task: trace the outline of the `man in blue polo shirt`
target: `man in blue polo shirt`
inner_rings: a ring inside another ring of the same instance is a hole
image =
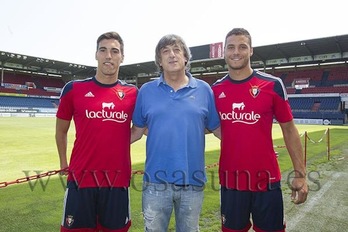
[[[199,216],[201,211],[203,199],[203,188],[206,181],[204,152],[205,148],[205,130],[212,131],[218,138],[220,134],[220,126],[219,117],[215,107],[214,98],[211,88],[206,82],[195,78],[188,72],[190,65],[191,54],[183,39],[179,36],[171,34],[162,37],[156,46],[155,55],[155,62],[161,72],[159,79],[146,83],[140,88],[133,116],[132,142],[140,139],[146,130],[147,135],[145,171],[144,175],[142,203],[145,226],[145,231],[167,231],[173,208],[175,212],[176,232],[182,232],[199,231]]]

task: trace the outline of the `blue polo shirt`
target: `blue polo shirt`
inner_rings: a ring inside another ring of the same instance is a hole
[[[206,181],[204,152],[205,148],[205,129],[214,130],[220,126],[219,117],[215,106],[213,93],[209,85],[203,81],[195,78],[189,73],[185,73],[189,78],[189,84],[175,92],[173,88],[166,84],[162,74],[159,79],[144,84],[139,91],[133,115],[133,124],[138,127],[147,127],[148,131],[146,143],[146,156],[144,181],[155,183],[168,183],[182,185],[190,185],[203,186]]]

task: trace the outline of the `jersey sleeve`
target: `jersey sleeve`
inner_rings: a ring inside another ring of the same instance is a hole
[[[73,103],[73,99],[72,97],[73,93],[72,88],[73,90],[73,82],[68,82],[64,87],[61,94],[59,102],[59,104],[57,112],[56,117],[65,120],[71,120],[73,115],[74,110]]]
[[[280,80],[279,80],[275,82],[274,89],[275,93],[276,93],[274,97],[274,109],[275,118],[278,122],[283,123],[290,121],[293,119],[292,111],[289,103],[286,90],[284,85],[282,81]]]

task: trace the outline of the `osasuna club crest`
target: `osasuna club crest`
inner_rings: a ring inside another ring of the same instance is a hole
[[[121,100],[125,97],[125,93],[121,90],[117,90],[116,93],[116,94]]]
[[[259,95],[260,91],[259,87],[257,86],[252,86],[250,90],[250,94],[255,98]]]
[[[72,226],[72,225],[74,222],[73,216],[71,215],[67,215],[66,220],[66,224],[68,227]]]

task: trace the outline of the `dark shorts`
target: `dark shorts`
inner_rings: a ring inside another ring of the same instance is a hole
[[[63,218],[61,225],[61,232],[72,231],[76,232],[81,231],[96,231],[97,228],[102,231],[114,231],[120,232],[127,231],[131,223],[130,218],[129,195],[128,188],[76,188],[74,184],[68,182],[68,187],[65,194]]]
[[[231,232],[240,231],[238,232],[248,231],[252,225],[250,219],[251,217],[253,224],[253,229],[256,231],[284,231],[285,227],[284,219],[283,198],[279,182],[277,186],[268,191],[262,192],[240,191],[232,189],[228,189],[225,187],[221,186],[221,209],[222,231]]]

